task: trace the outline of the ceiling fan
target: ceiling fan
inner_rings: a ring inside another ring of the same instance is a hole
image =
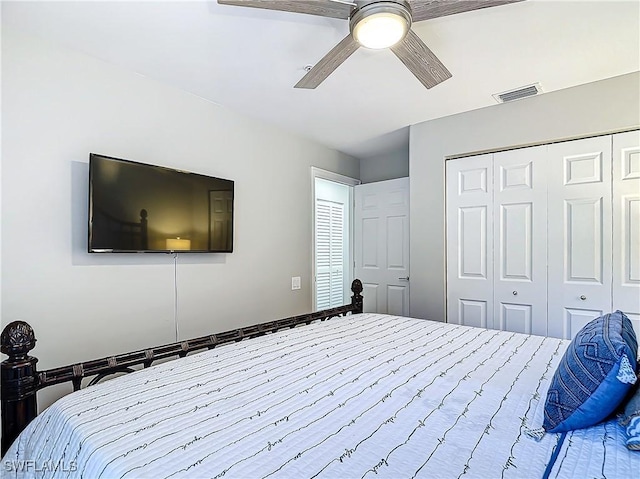
[[[315,15],[349,20],[350,33],[330,51],[296,84],[294,88],[314,89],[321,83],[340,65],[361,46],[374,49],[389,48],[426,88],[431,88],[446,80],[452,76],[445,66],[416,34],[411,29],[412,23],[469,11],[523,1],[518,0],[336,0],[218,0],[219,4],[232,5]]]

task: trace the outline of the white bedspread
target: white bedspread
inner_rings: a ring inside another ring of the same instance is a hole
[[[317,323],[218,348],[159,365],[72,393],[56,402],[30,424],[3,458],[4,477],[163,478],[237,477],[242,478],[363,478],[541,478],[559,437],[548,433],[539,443],[525,435],[526,428],[541,426],[546,389],[568,341],[374,314],[363,314]],[[640,471],[640,453],[630,453],[624,446],[624,431],[614,420],[602,425],[568,434],[550,477],[579,478],[593,477],[632,478]]]

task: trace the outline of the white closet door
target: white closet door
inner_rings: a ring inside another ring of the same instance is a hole
[[[619,309],[625,312],[634,324],[635,332],[640,338],[640,131],[635,131],[613,135],[613,300],[612,310]]]
[[[493,255],[492,210],[492,154],[446,161],[447,246],[447,317],[449,322],[478,327],[499,327],[493,323]]]
[[[494,172],[493,202],[494,296],[494,328],[528,334],[547,335],[547,211],[546,162],[547,145],[497,153],[493,155]]]
[[[548,336],[571,338],[590,320],[611,309],[611,272],[612,268],[611,231],[611,136],[606,136],[549,145],[548,150],[549,187],[548,202],[548,278]]]

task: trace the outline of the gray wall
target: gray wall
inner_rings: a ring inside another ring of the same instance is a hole
[[[393,151],[382,154],[361,159],[360,164],[360,179],[362,183],[368,183],[393,179],[409,176],[409,145],[407,141],[407,144]]]
[[[58,48],[4,28],[2,32],[2,325],[19,318],[32,323],[39,341],[34,351],[44,369],[175,340],[174,306],[177,310],[179,337],[183,339],[312,310],[312,219],[311,166],[359,178],[359,161],[325,147],[237,114],[198,97],[69,50]],[[176,271],[172,254],[92,255],[87,254],[87,195],[89,151],[236,180],[235,251],[231,254],[178,255]],[[291,292],[291,276],[302,276],[302,290]]]
[[[488,150],[495,150],[623,130],[640,126],[640,73],[629,74],[568,89],[426,122],[412,126],[410,136],[410,177],[411,231],[410,235],[411,275],[411,316],[439,320],[445,320],[445,175],[444,162],[446,157]]]

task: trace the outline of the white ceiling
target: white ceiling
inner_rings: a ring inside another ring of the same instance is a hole
[[[220,5],[213,1],[2,2],[2,25],[33,34],[172,85],[249,116],[267,121],[359,158],[374,156],[406,146],[408,125],[495,104],[492,94],[539,82],[545,93],[640,70],[640,0],[588,1],[530,0],[520,3],[470,12],[414,24],[413,28],[453,74],[453,78],[427,91],[391,52],[360,49],[315,90],[294,90],[293,85],[305,74],[304,65],[314,64],[348,33],[348,21],[313,16]]]

